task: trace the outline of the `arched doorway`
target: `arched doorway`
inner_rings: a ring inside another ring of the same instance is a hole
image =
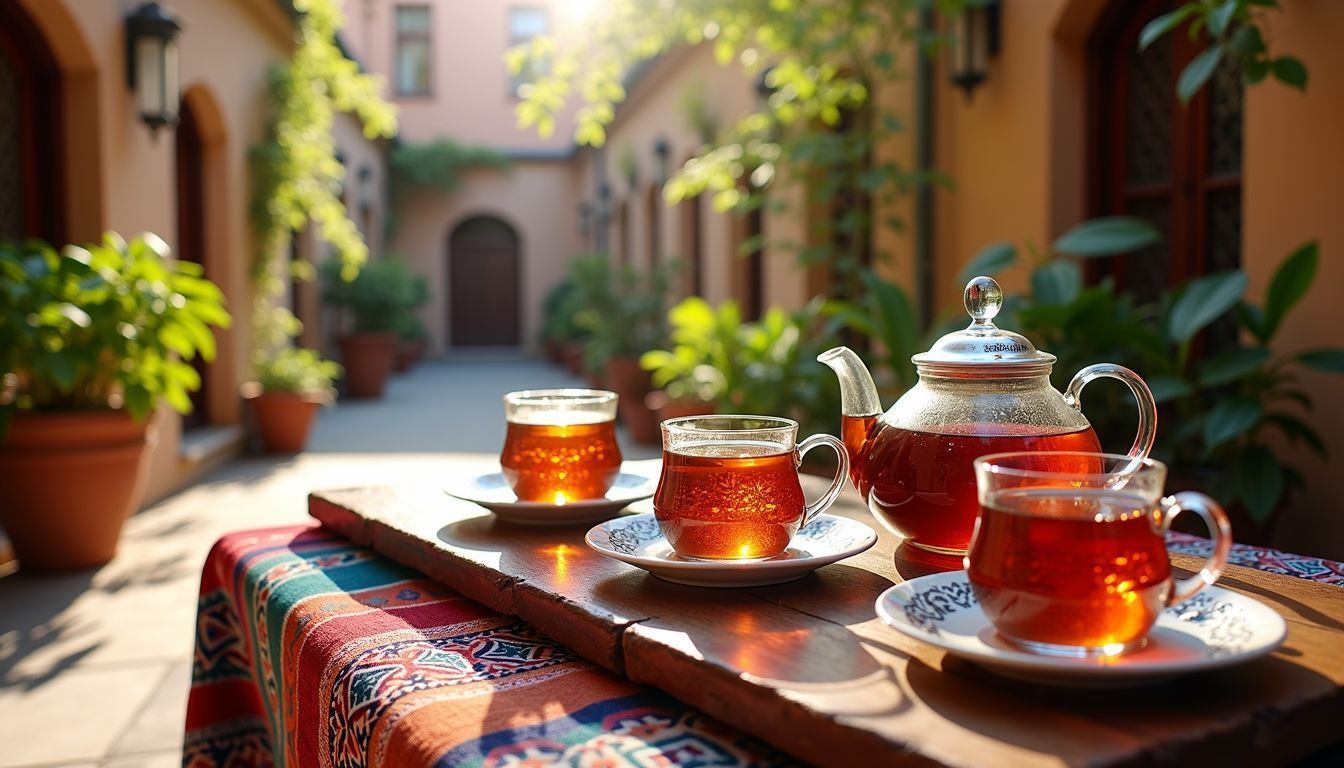
[[[520,323],[520,247],[518,235],[509,224],[495,217],[477,216],[462,222],[450,233],[448,245],[449,345],[457,347],[519,346],[521,340]]]
[[[59,69],[42,33],[16,3],[0,2],[0,238],[39,237],[58,245],[66,241],[63,211],[61,148],[59,140],[61,121],[61,79]]]
[[[206,215],[204,178],[205,174],[204,145],[199,118],[191,104],[184,99],[179,112],[180,121],[175,131],[176,210],[176,246],[174,254],[178,260],[198,264],[205,268],[205,223]],[[198,355],[193,361],[193,366],[201,378],[201,387],[190,395],[193,410],[183,417],[183,430],[192,429],[210,423],[210,365]]]

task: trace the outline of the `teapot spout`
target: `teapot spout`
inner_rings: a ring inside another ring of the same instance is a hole
[[[874,381],[870,373],[857,354],[847,347],[841,346],[829,350],[818,356],[817,360],[833,369],[838,377],[841,396],[842,416],[856,418],[876,416],[883,411]]]

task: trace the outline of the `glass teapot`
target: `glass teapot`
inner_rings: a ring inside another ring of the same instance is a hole
[[[1102,448],[1081,409],[1080,390],[1095,378],[1110,377],[1124,382],[1136,397],[1139,413],[1138,431],[1129,456],[1146,458],[1154,441],[1157,417],[1154,399],[1145,382],[1131,370],[1115,364],[1093,364],[1076,373],[1063,395],[1051,386],[1049,376],[1056,356],[1038,350],[1024,336],[997,328],[992,321],[1002,307],[1003,292],[993,278],[973,278],[965,288],[964,303],[973,320],[966,329],[942,336],[929,351],[912,356],[920,380],[883,414],[874,380],[858,356],[845,346],[831,349],[817,358],[838,374],[842,400],[842,435],[850,457],[850,478],[876,518],[911,545],[946,555],[966,553],[979,507],[972,461],[982,455],[1011,451],[1098,451]]]

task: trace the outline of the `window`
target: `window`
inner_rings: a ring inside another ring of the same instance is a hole
[[[424,5],[403,5],[396,8],[395,84],[398,95],[427,95],[431,89],[430,74],[430,8]]]
[[[515,7],[509,9],[508,20],[509,47],[514,47],[528,43],[534,38],[548,34],[548,19],[544,9],[531,7]],[[546,62],[528,58],[521,71],[511,77],[510,92],[519,97],[525,97],[532,83],[546,73]]]

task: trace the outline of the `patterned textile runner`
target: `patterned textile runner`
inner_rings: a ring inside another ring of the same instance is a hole
[[[1229,563],[1268,572],[1336,586],[1344,586],[1344,563],[1317,557],[1286,553],[1278,550],[1241,544],[1234,544],[1228,558]],[[1173,532],[1168,534],[1169,550],[1179,553],[1207,557],[1211,550],[1211,543],[1209,539],[1182,533]]]
[[[259,766],[522,766],[792,766],[792,760],[663,694],[630,683],[585,662],[514,617],[497,614],[439,584],[316,526],[300,526],[236,532],[219,540],[203,569],[183,759],[188,768]]]

